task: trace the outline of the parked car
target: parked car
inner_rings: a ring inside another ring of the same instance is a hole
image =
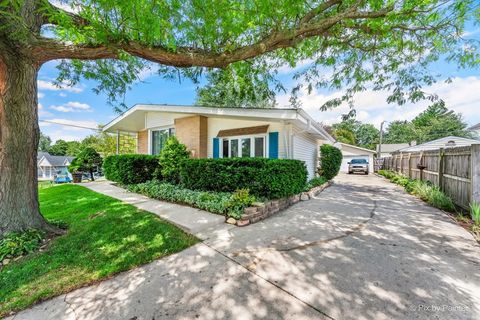
[[[368,175],[369,173],[369,164],[367,160],[365,159],[353,159],[349,162],[348,163],[348,173],[351,174],[358,172],[361,172]]]

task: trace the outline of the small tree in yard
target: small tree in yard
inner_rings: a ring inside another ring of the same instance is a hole
[[[72,163],[69,167],[70,172],[73,173],[79,171],[85,171],[90,173],[91,180],[94,181],[94,176],[93,174],[96,169],[102,166],[103,161],[99,153],[94,149],[90,147],[87,147],[79,153]]]
[[[167,141],[159,156],[159,160],[161,169],[161,176],[166,180],[173,183],[178,183],[180,175],[179,171],[182,161],[189,158],[189,152],[184,144],[181,144],[175,136],[171,136]]]
[[[39,209],[36,159],[39,139],[37,77],[40,67],[50,61],[56,61],[60,73],[55,82],[60,86],[74,85],[85,79],[99,80],[96,92],[106,91],[108,98],[121,97],[143,72],[153,67],[166,78],[186,77],[199,82],[206,74],[213,94],[204,93],[212,104],[217,97],[243,102],[246,107],[252,104],[248,101],[271,103],[273,87],[283,89],[274,76],[282,66],[293,66],[302,61],[312,61],[295,79],[310,91],[316,88],[329,87],[345,93],[321,107],[326,108],[350,102],[356,92],[367,90],[390,90],[389,102],[401,103],[436,97],[421,90],[422,86],[431,85],[437,78],[425,66],[441,57],[465,67],[478,64],[477,43],[465,38],[465,24],[478,20],[478,0],[439,0],[357,1],[351,0],[285,1],[259,0],[249,1],[227,0],[220,1],[138,0],[123,1],[47,0],[2,0],[0,4],[0,236],[10,231],[18,231],[34,228],[55,231],[43,218]],[[303,93],[297,86],[292,93]],[[220,73],[218,77],[207,76]]]
[[[320,147],[320,152],[321,154],[320,159],[320,163],[319,174],[329,180],[335,177],[338,173],[340,169],[343,157],[341,151],[336,147],[329,145],[325,144]]]

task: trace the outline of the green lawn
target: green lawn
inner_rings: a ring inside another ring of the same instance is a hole
[[[0,318],[10,312],[28,307],[35,303],[70,291],[75,288],[106,278],[114,274],[182,250],[194,244],[198,241],[195,237],[184,232],[154,215],[109,197],[104,196],[79,186],[68,184],[39,189],[41,210],[47,219],[60,220],[69,224],[68,234],[53,239],[45,252],[37,252],[16,262],[13,262],[0,271]]]

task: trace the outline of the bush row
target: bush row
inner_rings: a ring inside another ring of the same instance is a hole
[[[403,186],[407,192],[417,196],[426,202],[435,207],[446,211],[453,212],[455,211],[455,206],[451,198],[449,197],[438,188],[428,181],[423,181],[409,178],[405,176],[396,173],[392,171],[384,170],[379,170],[379,174],[387,178],[392,182],[397,184]]]
[[[226,215],[238,219],[243,213],[243,209],[249,206],[255,201],[255,197],[249,194],[248,190],[244,189],[240,189],[233,193],[221,192],[196,191],[183,188],[177,185],[154,180],[144,183],[128,185],[127,188],[130,192],[140,193],[151,198],[177,203],[182,203],[194,207],[218,214]]]
[[[106,157],[103,164],[103,168],[105,176],[108,180],[114,181],[124,185],[142,183],[157,178],[157,179],[161,178],[161,170],[158,157],[153,155],[133,154],[128,154],[126,155],[115,155]]]
[[[190,159],[184,162],[180,170],[180,180],[182,185],[186,188],[194,190],[200,190],[222,192],[231,192],[237,189],[249,189],[251,194],[261,197],[272,199],[282,198],[302,192],[305,187],[308,173],[303,162],[298,160],[253,158],[225,158],[223,159]]]

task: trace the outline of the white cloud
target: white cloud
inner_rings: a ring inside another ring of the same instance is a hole
[[[40,99],[46,96],[45,95],[45,94],[41,92],[38,92],[37,95],[38,99]]]
[[[78,6],[72,5],[58,0],[55,0],[51,1],[51,4],[68,12],[74,13],[78,13],[80,11],[80,7],[77,5]]]
[[[43,80],[39,80],[37,81],[38,89],[42,90],[57,91],[65,91],[75,93],[80,93],[84,91],[84,88],[80,86],[70,86],[66,83],[62,83],[58,86],[52,82]]]
[[[93,110],[92,109],[89,104],[77,102],[69,102],[65,104],[57,106],[53,105],[49,108],[60,112],[78,112],[85,111],[90,112]]]
[[[447,107],[457,112],[462,113],[466,122],[471,125],[480,122],[480,76],[462,77],[453,78],[451,83],[439,82],[423,89],[430,94],[436,94],[445,101]],[[408,103],[402,106],[386,103],[389,92],[381,91],[377,92],[373,91],[367,91],[357,94],[354,98],[354,105],[357,112],[357,119],[363,122],[375,124],[378,128],[382,121],[407,120],[411,120],[429,105],[429,101],[422,101],[416,104]],[[305,90],[300,93],[299,97],[302,104],[302,108],[308,112],[318,121],[326,124],[330,124],[341,121],[341,115],[346,113],[350,110],[347,105],[343,105],[337,108],[323,112],[319,110],[320,106],[328,100],[341,96],[341,91],[325,94],[315,90],[309,95]],[[288,106],[289,95],[280,95],[277,100],[279,106]]]
[[[76,140],[77,141],[81,140],[87,136],[95,133],[95,130],[90,130],[98,128],[98,122],[91,120],[83,120],[79,121],[67,119],[59,118],[54,118],[52,119],[48,119],[49,122],[40,121],[40,125],[43,132],[49,136],[54,141],[61,139],[63,140],[70,141]]]
[[[74,120],[59,118],[55,118],[51,119],[44,119],[39,121],[40,125],[44,127],[60,126],[62,130],[74,131],[78,131],[87,130],[92,132],[98,128],[98,122],[91,120]]]
[[[52,116],[52,113],[49,112],[43,109],[45,108],[43,106],[40,102],[38,105],[38,116],[41,117],[47,117]]]

